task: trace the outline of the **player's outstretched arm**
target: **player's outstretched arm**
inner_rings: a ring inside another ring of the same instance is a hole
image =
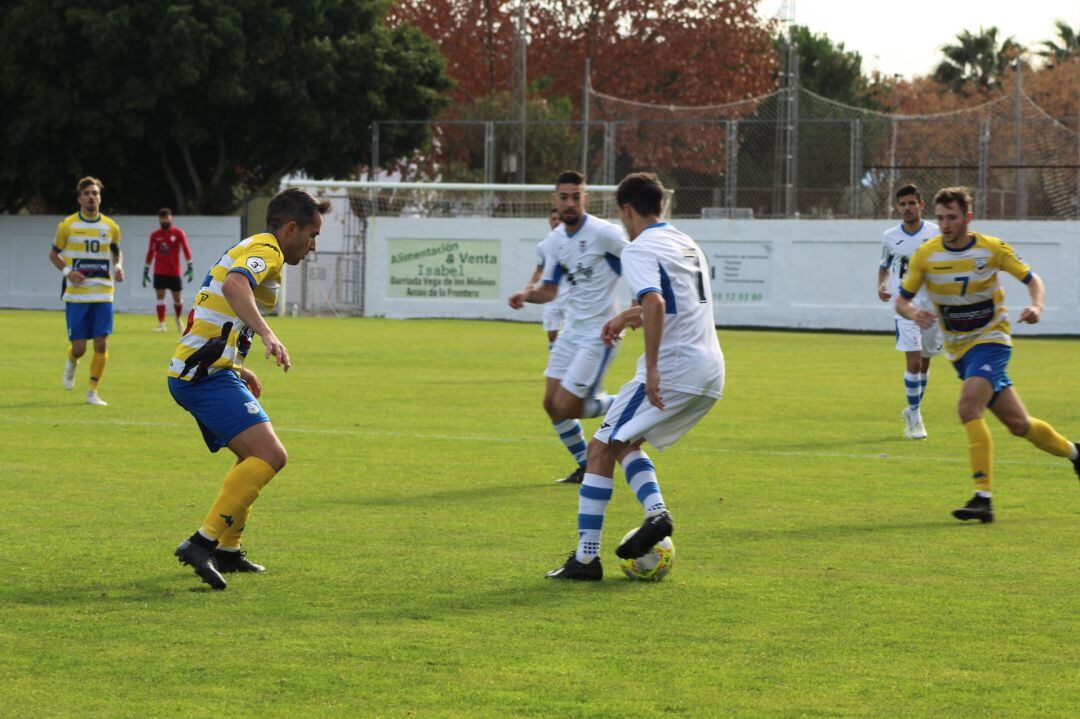
[[[892,298],[891,294],[887,291],[887,283],[886,283],[889,271],[888,267],[879,267],[877,274],[877,291],[879,299],[883,302],[887,302]]]
[[[287,372],[292,365],[286,347],[276,337],[258,310],[250,284],[246,276],[238,272],[230,272],[222,286],[222,293],[237,316],[260,337],[266,349],[265,358],[274,357],[277,365],[282,367]]]
[[[558,285],[549,283],[534,287],[529,286],[514,294],[508,298],[508,303],[511,308],[515,309],[519,309],[523,307],[525,303],[539,304],[543,304],[554,300],[557,295],[558,289]]]
[[[1045,288],[1041,279],[1036,273],[1031,273],[1030,278],[1026,284],[1031,298],[1031,304],[1022,310],[1017,322],[1035,324],[1040,321],[1044,305]]]
[[[658,366],[659,352],[664,322],[665,302],[659,292],[649,292],[641,297],[642,326],[644,331],[645,359],[646,369],[646,392],[650,403],[660,409],[666,408],[660,396],[660,376]]]

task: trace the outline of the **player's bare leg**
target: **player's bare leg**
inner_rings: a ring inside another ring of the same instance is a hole
[[[166,306],[165,299],[166,292],[165,288],[155,289],[156,299],[156,303],[155,307],[158,324],[154,331],[161,333],[166,332],[165,321]]]
[[[182,319],[183,308],[182,293],[176,290],[172,290],[175,322],[176,328],[179,334],[183,332]]]
[[[71,341],[67,360],[62,377],[62,382],[64,387],[70,391],[74,388],[75,375],[79,359],[86,353],[86,340],[81,339]]]
[[[1013,435],[1024,438],[1046,453],[1068,459],[1072,462],[1076,472],[1080,477],[1080,446],[1061,435],[1047,422],[1030,416],[1019,395],[1014,387],[1008,387],[1001,391],[991,407],[991,411],[1009,430]]]
[[[904,431],[905,438],[916,439],[925,439],[927,435],[921,415],[920,407],[922,392],[922,378],[924,374],[924,366],[928,370],[929,358],[924,358],[920,350],[905,352],[905,388],[909,405],[901,413],[905,424]]]
[[[91,363],[89,382],[89,389],[87,394],[86,403],[98,406],[108,406],[106,402],[98,396],[97,389],[103,375],[107,359],[107,351],[108,335],[103,335],[94,338],[93,343],[94,354]]]
[[[991,500],[993,440],[983,415],[987,406],[994,398],[993,385],[984,377],[970,377],[963,382],[957,409],[968,439],[968,448],[975,493],[965,506],[953,511],[953,516],[960,520],[976,519],[983,523],[991,523],[994,518]]]
[[[580,424],[577,420],[580,415],[583,400],[571,394],[561,386],[560,379],[547,377],[543,402],[544,409],[561,441],[577,462],[579,466],[564,478],[556,481],[563,483],[580,484],[583,480],[587,444]]]
[[[286,451],[269,422],[260,422],[244,430],[231,440],[228,446],[238,459],[224,480],[220,493],[206,516],[200,529],[177,547],[175,554],[182,563],[192,566],[199,577],[214,589],[224,589],[227,585],[216,564],[219,538],[235,525],[238,519],[246,517],[262,489],[285,465],[288,459]],[[261,568],[238,568],[231,571],[261,571]]]

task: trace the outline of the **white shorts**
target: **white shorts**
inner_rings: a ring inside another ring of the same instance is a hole
[[[663,389],[661,393],[665,408],[661,410],[652,404],[647,398],[644,384],[633,380],[622,387],[603,421],[594,438],[606,444],[614,441],[632,443],[643,438],[656,449],[663,450],[683,436],[705,416],[717,401],[714,397]]]
[[[548,303],[543,306],[542,323],[545,331],[558,331],[562,329],[564,316],[564,307]]]
[[[921,351],[923,357],[929,357],[941,354],[943,347],[943,336],[938,324],[924,330],[913,321],[905,318],[894,317],[897,351],[910,352]]]
[[[604,393],[604,378],[609,367],[618,352],[619,342],[613,347],[608,347],[601,342],[597,331],[597,339],[588,341],[583,341],[565,333],[559,335],[549,355],[545,377],[561,380],[561,386],[573,395],[585,399]]]

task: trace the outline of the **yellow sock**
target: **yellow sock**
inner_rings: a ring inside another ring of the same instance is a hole
[[[100,353],[95,351],[91,363],[89,386],[90,390],[96,390],[103,374],[108,356],[108,351]]]
[[[992,437],[985,419],[979,418],[963,424],[967,434],[969,443],[968,448],[974,482],[976,491],[990,491],[992,476],[992,454],[993,444]]]
[[[1024,438],[1046,453],[1061,457],[1070,457],[1073,449],[1073,444],[1060,434],[1049,424],[1036,418],[1030,418],[1030,429]]]
[[[219,539],[231,526],[243,526],[237,522],[258,496],[261,490],[277,472],[264,461],[256,457],[250,457],[234,465],[226,477],[218,496],[204,520],[199,532],[211,539]]]
[[[68,354],[67,352],[68,359],[73,365],[77,365],[79,361],[74,355],[72,350],[69,346]]]
[[[218,537],[219,547],[227,549],[239,549],[241,545],[242,533],[250,519],[250,515],[253,510],[253,506],[248,506],[241,511],[234,515],[234,520],[232,526],[227,527],[225,531]]]

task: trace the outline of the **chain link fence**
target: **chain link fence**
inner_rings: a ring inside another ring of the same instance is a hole
[[[888,218],[892,212],[893,192],[899,185],[914,182],[928,194],[942,186],[964,184],[974,191],[980,218],[1080,218],[1080,140],[1077,119],[1053,119],[1027,96],[1004,97],[967,110],[928,116],[892,115],[841,105],[799,87],[746,101],[708,107],[670,107],[630,102],[592,91],[592,115],[598,119],[587,121],[443,121],[429,123],[429,143],[411,158],[379,157],[379,137],[400,130],[398,122],[379,122],[373,128],[373,166],[409,181],[549,184],[564,169],[583,169],[592,184],[616,184],[627,172],[653,170],[675,193],[671,217],[846,218]],[[546,213],[546,205],[501,206],[500,216],[536,216]],[[374,210],[395,212],[402,208],[383,207]]]

